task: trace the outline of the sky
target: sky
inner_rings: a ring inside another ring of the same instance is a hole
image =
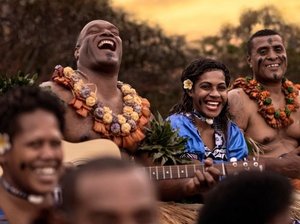
[[[223,24],[229,24],[237,25],[238,23],[240,14],[247,8],[258,9],[267,5],[273,5],[278,8],[286,22],[300,24],[300,0],[252,0],[248,1],[244,0],[112,0],[113,5],[124,9],[134,18],[140,20],[147,21],[150,25],[154,25],[158,24],[168,35],[185,35],[188,40],[195,40],[202,36],[217,34]]]

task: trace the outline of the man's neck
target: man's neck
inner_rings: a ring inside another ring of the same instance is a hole
[[[279,80],[276,82],[271,82],[260,80],[257,79],[257,80],[260,84],[261,85],[272,94],[281,94],[282,82],[283,81]]]
[[[118,71],[112,71],[108,73],[102,71],[98,71],[92,70],[84,67],[78,67],[78,69],[84,77],[85,78],[87,83],[92,83],[96,85],[98,94],[105,98],[107,97],[110,98],[112,97],[112,94],[117,94],[118,92],[117,84],[118,78]]]

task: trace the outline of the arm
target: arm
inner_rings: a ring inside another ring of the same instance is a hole
[[[260,162],[261,161],[261,159],[265,166],[265,170],[271,171],[274,172],[281,174],[290,178],[300,178],[300,147],[298,147],[291,152],[279,158],[260,158]]]

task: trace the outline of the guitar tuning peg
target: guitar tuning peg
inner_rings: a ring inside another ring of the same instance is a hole
[[[256,157],[251,158],[254,160],[252,161],[256,161]]]
[[[246,157],[242,159],[245,161],[248,161]]]
[[[236,162],[237,162],[237,158],[236,157],[232,157],[231,159],[230,157],[230,162],[233,162],[231,163]]]

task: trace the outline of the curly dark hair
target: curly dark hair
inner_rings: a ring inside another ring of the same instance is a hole
[[[222,63],[213,59],[205,58],[200,58],[195,60],[190,64],[186,67],[182,73],[181,80],[182,84],[186,79],[190,79],[194,83],[196,83],[200,76],[204,74],[205,72],[219,70],[223,71],[225,77],[225,81],[227,88],[230,83],[230,76],[229,71],[226,66]],[[188,93],[189,90],[183,89],[184,93],[180,102],[175,105],[170,111],[170,115],[177,113],[188,113],[193,111],[193,102],[191,98]],[[227,101],[220,114],[217,118],[220,128],[226,136],[229,117],[228,106]]]
[[[282,39],[282,36],[277,32],[273,30],[269,29],[262,29],[264,30],[260,30],[255,33],[251,36],[247,42],[247,46],[246,44],[247,50],[247,54],[250,55],[251,55],[252,47],[252,40],[257,37],[262,37],[266,36],[277,35],[281,37]]]
[[[0,97],[0,133],[5,133],[9,135],[11,141],[20,130],[19,120],[18,117],[23,114],[32,112],[38,109],[42,109],[51,113],[55,116],[59,124],[59,127],[62,133],[64,131],[65,121],[64,115],[65,113],[65,107],[61,101],[54,94],[49,91],[43,90],[38,87],[28,86],[23,86],[21,87],[15,87],[10,90]]]
[[[260,224],[269,223],[273,217],[288,209],[292,202],[292,197],[293,189],[288,179],[285,177],[278,174],[269,172],[250,171],[248,172],[243,172],[238,175],[229,177],[224,180],[210,192],[204,202],[204,206],[200,211],[198,224],[209,224],[213,223],[232,224],[237,224],[241,223],[246,224]]]

